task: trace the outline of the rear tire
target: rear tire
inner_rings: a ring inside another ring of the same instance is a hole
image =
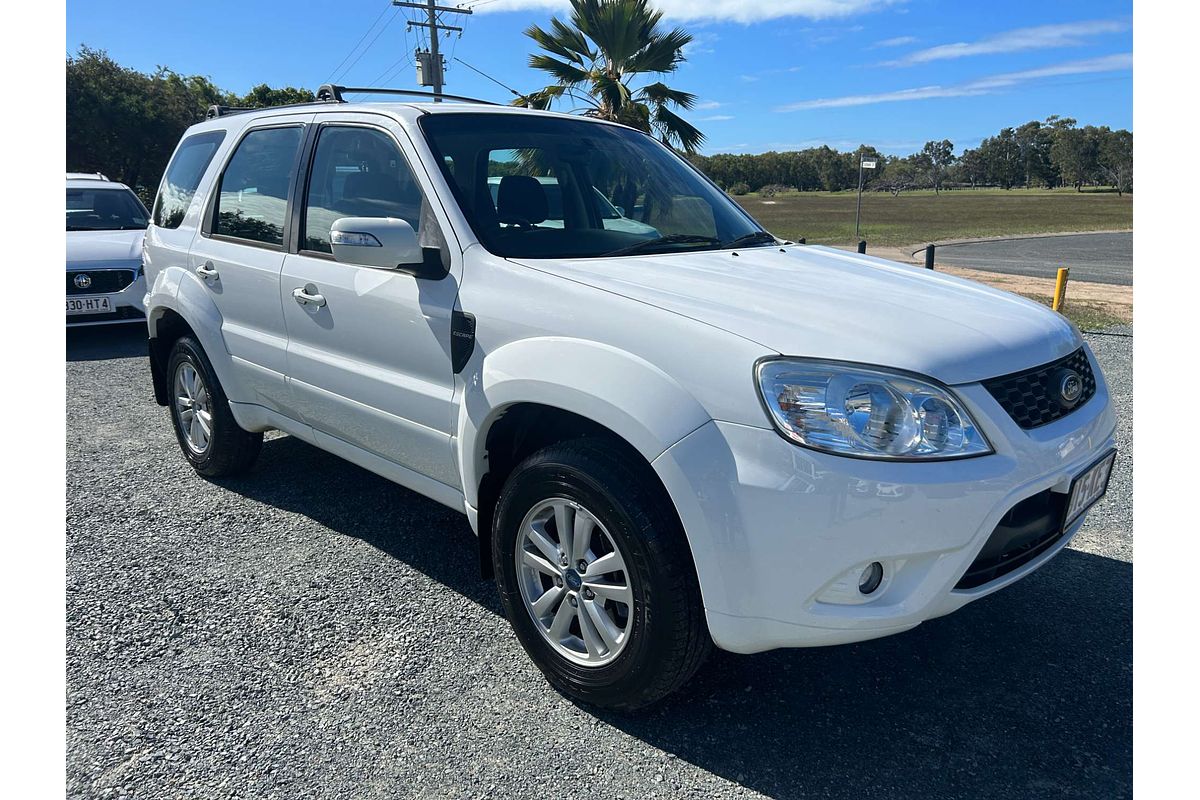
[[[232,414],[225,394],[207,357],[199,343],[190,336],[183,336],[175,342],[169,355],[166,374],[168,400],[173,426],[183,454],[198,474],[211,478],[234,475],[244,472],[252,466],[261,449],[264,434],[247,432],[238,426]]]
[[[647,466],[632,461],[628,454],[602,439],[581,439],[552,445],[528,457],[512,472],[501,493],[494,517],[493,564],[504,611],[522,645],[553,686],[573,699],[622,712],[645,708],[681,687],[698,669],[711,648],[692,556],[676,513]],[[575,536],[590,537],[586,555],[573,549]],[[562,521],[570,532],[565,540],[559,530]]]

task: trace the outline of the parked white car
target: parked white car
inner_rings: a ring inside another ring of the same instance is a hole
[[[145,324],[143,299],[146,291],[142,261],[142,242],[150,215],[137,197],[125,184],[110,181],[102,174],[68,173],[66,177],[66,239],[67,243],[66,322],[68,327],[138,322]]]
[[[1017,581],[1062,551],[1105,490],[1114,457],[1114,416],[1100,368],[1074,325],[1039,304],[960,279],[867,256],[778,240],[686,162],[648,136],[617,124],[483,103],[341,103],[339,87],[322,87],[324,103],[218,115],[187,130],[165,175],[147,236],[148,320],[155,399],[168,408],[184,455],[202,476],[248,470],[268,429],[281,430],[467,514],[516,636],[555,687],[584,702],[629,710],[656,701],[688,680],[712,645],[738,653],[854,642],[906,631]],[[605,226],[598,194],[662,234],[654,238]],[[533,164],[561,190],[563,227],[548,228],[546,185],[515,162]]]

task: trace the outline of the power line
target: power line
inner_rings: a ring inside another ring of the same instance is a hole
[[[398,15],[398,9],[379,30],[362,51],[358,55],[332,82],[335,82],[345,77],[358,62],[371,48],[380,37],[394,21]]]
[[[347,61],[354,53],[387,12],[391,5],[390,0],[356,43],[332,72],[325,82],[329,83]]]
[[[452,59],[469,68],[483,77],[504,88],[518,98],[523,98],[525,96],[488,74],[459,58]]]

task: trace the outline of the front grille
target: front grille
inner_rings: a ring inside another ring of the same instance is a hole
[[[1003,517],[977,557],[957,584],[955,589],[972,589],[999,578],[1025,565],[1052,547],[1064,534],[1063,524],[1067,495],[1046,490],[1017,504]]]
[[[128,320],[144,320],[145,316],[140,310],[131,306],[123,306],[112,312],[107,313],[66,315],[66,324],[90,324],[104,322]]]
[[[1085,352],[1082,347],[1067,357],[1033,369],[985,381],[983,385],[1022,429],[1032,429],[1056,421],[1087,403],[1096,392],[1096,380]],[[1061,399],[1060,382],[1064,370],[1074,370],[1082,379],[1082,392],[1075,404],[1067,404]]]
[[[81,268],[81,270],[67,270],[66,290],[68,296],[102,294],[118,292],[129,286],[135,280],[135,271],[126,269],[116,270],[109,269],[90,271]],[[86,275],[90,280],[90,284],[84,288],[76,285],[75,280],[78,275]]]

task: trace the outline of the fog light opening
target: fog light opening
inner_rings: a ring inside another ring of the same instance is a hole
[[[863,571],[860,576],[858,584],[858,588],[861,594],[865,595],[869,595],[876,591],[880,586],[883,580],[883,565],[879,562],[871,562]]]

